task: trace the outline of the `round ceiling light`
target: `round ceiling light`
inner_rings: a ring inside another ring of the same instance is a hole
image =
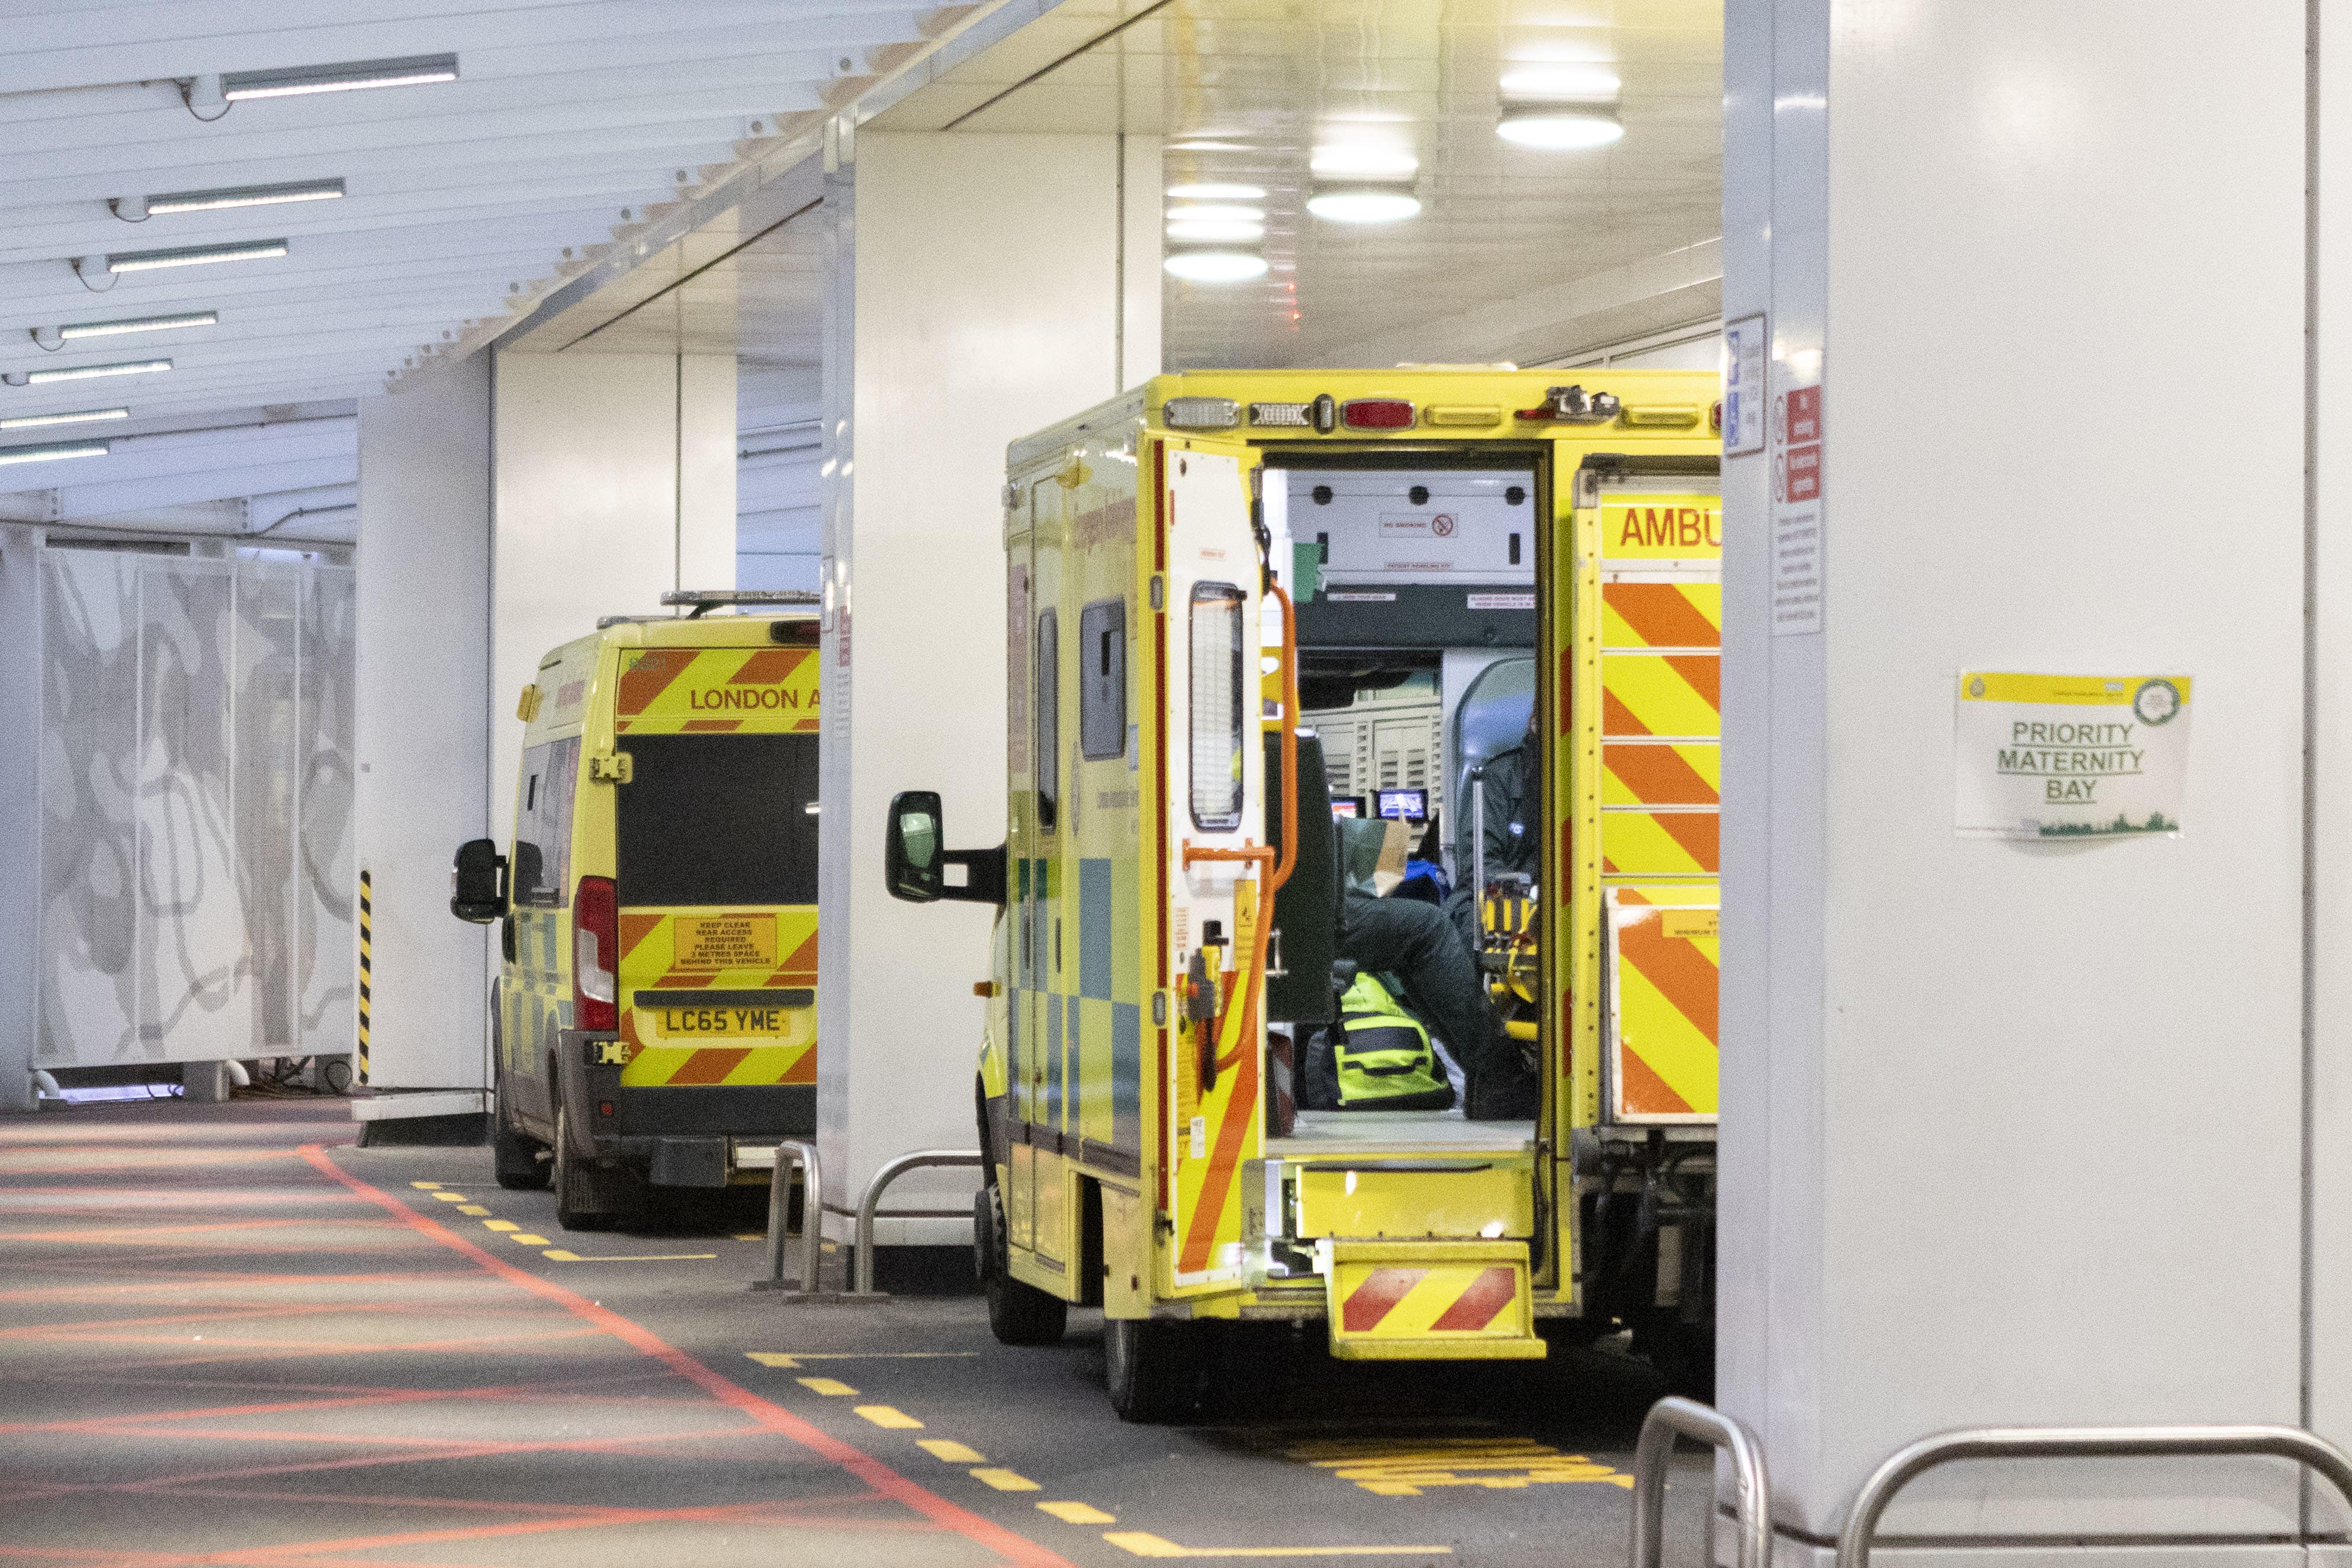
[[[1517,145],[1544,150],[1590,150],[1612,145],[1623,137],[1623,126],[1612,112],[1601,109],[1564,104],[1507,104],[1497,123],[1497,134]]]
[[[1311,194],[1306,205],[1310,215],[1332,222],[1360,225],[1377,225],[1402,221],[1419,215],[1423,204],[1409,187],[1394,184],[1357,184],[1323,186]]]
[[[1211,183],[1178,184],[1169,187],[1166,194],[1171,199],[1184,201],[1223,202],[1253,202],[1264,199],[1266,194],[1264,188],[1252,184]]]
[[[1243,250],[1221,247],[1174,250],[1166,255],[1162,266],[1170,275],[1189,282],[1208,283],[1227,283],[1251,280],[1263,276],[1268,268],[1264,257]]]
[[[1180,218],[1166,225],[1167,238],[1181,243],[1225,243],[1262,240],[1265,232],[1263,223],[1243,220]]]

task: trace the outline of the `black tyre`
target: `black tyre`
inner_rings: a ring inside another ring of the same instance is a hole
[[[501,1188],[519,1191],[541,1190],[549,1185],[553,1165],[545,1146],[515,1130],[511,1125],[502,1071],[494,1078],[495,1119],[492,1143],[495,1178]]]
[[[605,1190],[612,1184],[609,1177],[600,1180],[603,1173],[589,1169],[571,1150],[567,1111],[559,1104],[556,1115],[556,1139],[551,1165],[558,1224],[566,1230],[589,1231],[609,1229],[619,1220]]]
[[[1114,1412],[1125,1422],[1157,1425],[1191,1415],[1200,1400],[1205,1363],[1199,1324],[1150,1320],[1107,1319],[1104,1327],[1107,1382]]]
[[[1039,1346],[1057,1343],[1066,1333],[1067,1303],[1010,1276],[1006,1236],[998,1188],[990,1181],[975,1197],[975,1249],[992,1334],[1000,1342],[1010,1345]]]

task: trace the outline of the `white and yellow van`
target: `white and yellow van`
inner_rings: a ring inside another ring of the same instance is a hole
[[[812,1133],[815,1117],[818,658],[814,613],[701,615],[717,604],[811,603],[809,595],[667,595],[697,609],[692,616],[614,619],[546,655],[517,710],[527,724],[509,854],[487,838],[460,847],[453,871],[452,913],[477,923],[500,922],[503,963],[492,993],[498,1180],[508,1187],[555,1186],[559,1221],[569,1229],[608,1226],[642,1206],[647,1186],[717,1187],[771,1166],[778,1140]]]

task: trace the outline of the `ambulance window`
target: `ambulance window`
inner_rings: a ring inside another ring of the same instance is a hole
[[[1191,811],[1196,825],[1203,830],[1232,830],[1242,826],[1244,666],[1244,631],[1245,595],[1238,587],[1223,584],[1196,584],[1191,597],[1190,705]]]
[[[632,758],[632,779],[617,787],[616,878],[619,900],[625,907],[803,905],[816,901],[817,834],[817,739],[813,733],[745,734],[740,732],[630,736],[625,745]]]
[[[1037,625],[1036,686],[1036,778],[1038,799],[1038,819],[1041,829],[1051,831],[1056,824],[1058,795],[1058,637],[1056,613],[1049,609],[1040,615]]]
[[[1080,655],[1084,664],[1081,686],[1081,736],[1083,755],[1089,760],[1115,759],[1124,754],[1126,721],[1124,599],[1110,599],[1089,605],[1081,613]]]
[[[574,798],[580,742],[576,736],[530,748],[523,757],[523,797],[517,819],[515,850],[512,866],[513,902],[520,907],[559,909],[566,905],[572,802]]]

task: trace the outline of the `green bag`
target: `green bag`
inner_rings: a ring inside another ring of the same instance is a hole
[[[1341,999],[1341,1018],[1332,1038],[1339,1110],[1445,1110],[1454,1102],[1454,1090],[1431,1043],[1426,1026],[1406,1010],[1373,973],[1359,973]]]

